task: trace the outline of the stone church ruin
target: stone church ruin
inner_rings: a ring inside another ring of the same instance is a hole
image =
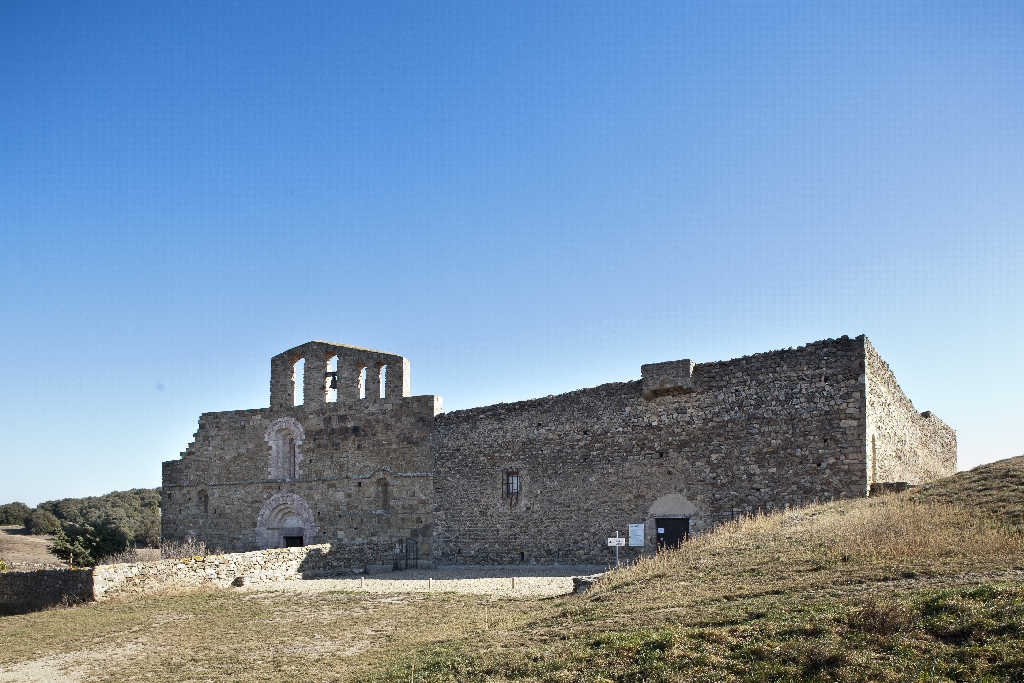
[[[737,516],[835,498],[856,497],[950,475],[956,472],[956,433],[930,412],[918,412],[866,337],[845,337],[709,364],[684,360],[643,365],[640,380],[606,384],[556,396],[443,413],[440,396],[410,396],[410,362],[399,355],[322,341],[309,342],[271,358],[270,408],[202,414],[194,440],[179,459],[163,463],[162,518],[164,540],[181,542],[191,537],[232,552],[330,542],[341,566],[357,570],[369,567],[530,563],[604,563],[614,556],[607,537],[629,534],[624,557],[652,551]],[[297,366],[303,401],[297,405]]]

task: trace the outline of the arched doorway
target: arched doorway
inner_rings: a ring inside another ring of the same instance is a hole
[[[658,498],[649,508],[648,517],[653,530],[653,541],[658,549],[676,547],[689,538],[691,519],[696,515],[696,506],[683,495],[679,494],[668,494]]]
[[[261,549],[308,545],[315,542],[319,529],[315,524],[315,519],[309,505],[299,496],[292,493],[279,493],[267,500],[263,505],[257,517],[256,529],[257,539]]]

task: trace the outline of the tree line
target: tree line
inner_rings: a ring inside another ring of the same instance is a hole
[[[54,534],[54,539],[49,552],[65,560],[72,560],[75,566],[93,566],[98,560],[134,547],[159,547],[161,542],[160,519],[160,488],[117,491],[101,496],[46,501],[33,508],[19,502],[0,505],[0,525],[24,525],[32,534]]]

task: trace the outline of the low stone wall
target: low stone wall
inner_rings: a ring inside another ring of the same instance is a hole
[[[333,551],[329,543],[303,547],[270,549],[266,550],[144,563],[101,565],[94,568],[94,596],[96,600],[126,599],[163,594],[188,592],[208,588],[224,588],[234,585],[246,585],[333,575],[346,572],[341,552]]]
[[[192,592],[209,588],[218,588],[353,573],[351,569],[345,569],[347,557],[341,549],[333,550],[330,544],[322,544],[296,548],[282,548],[251,552],[149,562],[100,565],[90,570],[54,570],[0,573],[0,608],[17,611],[92,600],[103,601]]]
[[[56,605],[77,603],[93,599],[93,573],[89,570],[38,570],[29,572],[9,571],[0,573],[0,611],[15,611],[40,609]]]

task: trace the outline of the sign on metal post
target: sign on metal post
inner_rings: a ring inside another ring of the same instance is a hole
[[[632,547],[642,547],[645,543],[645,525],[642,523],[638,524],[629,524],[628,539],[628,545]]]
[[[616,532],[616,536],[607,538],[608,547],[615,547],[616,561],[616,568],[619,569],[619,548],[625,546],[626,540],[625,538],[620,538],[617,530]]]

